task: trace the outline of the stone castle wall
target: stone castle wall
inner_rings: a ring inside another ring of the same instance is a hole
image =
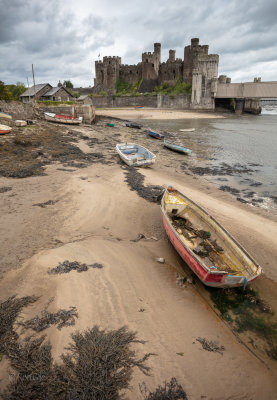
[[[160,108],[185,109],[190,109],[191,95],[180,95],[176,96],[164,95],[138,96],[123,96],[119,97],[110,95],[112,96],[96,96],[92,97],[93,105],[96,108],[102,108],[125,107],[134,107],[139,106],[155,108]]]
[[[166,62],[161,63],[161,43],[154,43],[154,52],[146,52],[142,54],[141,62],[136,65],[121,65],[121,57],[104,57],[102,61],[96,61],[95,66],[96,76],[95,81],[94,92],[100,92],[102,89],[110,94],[116,93],[116,82],[118,78],[121,81],[127,81],[130,85],[142,78],[142,83],[139,89],[140,93],[151,92],[156,85],[161,85],[165,83],[173,86],[180,78],[187,83],[192,83],[192,90],[191,103],[196,108],[207,108],[214,109],[214,95],[216,87],[213,83],[217,78],[219,57],[215,54],[208,55],[209,45],[199,45],[199,38],[193,38],[190,45],[184,48],[184,60],[175,58],[175,50],[169,50],[169,56]]]

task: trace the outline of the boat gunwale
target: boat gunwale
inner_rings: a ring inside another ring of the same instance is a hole
[[[256,272],[248,279],[248,283],[249,282],[255,279],[262,274],[262,267],[258,263],[246,250],[218,221],[212,216],[204,209],[186,196],[180,192],[176,188],[175,191],[190,202],[197,208],[199,209],[217,225],[238,247],[253,263],[256,268]],[[165,199],[166,194],[170,192],[168,190],[170,186],[168,186],[164,192],[161,203],[161,209],[163,214],[171,229],[175,235],[181,243],[195,260],[208,272],[212,275],[224,275],[239,276],[244,277],[244,275],[237,275],[231,274],[223,269],[222,271],[216,270],[212,270],[207,266],[203,262],[184,242],[170,221],[168,217],[164,207]]]

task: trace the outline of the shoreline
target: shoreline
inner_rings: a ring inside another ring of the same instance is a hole
[[[44,169],[47,176],[34,176],[21,179],[0,177],[0,187],[12,187],[9,191],[1,193],[3,201],[0,215],[5,215],[5,225],[0,228],[1,236],[6,246],[6,255],[3,248],[0,255],[6,257],[7,264],[16,262],[16,257],[23,256],[16,269],[12,268],[3,275],[1,301],[15,293],[19,296],[40,295],[39,301],[30,307],[23,310],[22,316],[25,320],[34,317],[44,308],[49,298],[54,297],[50,310],[75,306],[79,314],[74,327],[69,327],[58,330],[54,325],[45,331],[53,347],[53,357],[57,360],[75,330],[83,330],[96,324],[105,329],[116,329],[125,324],[138,332],[141,339],[146,340],[146,350],[157,353],[149,362],[153,377],[146,377],[136,370],[131,383],[133,387],[130,398],[140,399],[138,383],[145,381],[151,390],[174,375],[187,391],[190,400],[199,399],[202,395],[212,399],[235,396],[244,395],[257,400],[263,396],[273,400],[276,387],[276,363],[267,359],[264,365],[240,344],[228,327],[208,306],[192,283],[182,287],[176,283],[176,273],[184,275],[184,265],[168,241],[161,222],[160,208],[157,204],[148,202],[127,185],[125,171],[114,149],[115,143],[121,140],[137,139],[139,133],[118,121],[114,130],[105,126],[105,120],[100,120],[96,125],[71,128],[65,136],[86,155],[75,162],[57,158]],[[277,278],[275,270],[276,251],[275,246],[276,223],[262,210],[252,210],[247,206],[236,201],[227,193],[216,190],[213,185],[198,177],[185,175],[178,167],[179,163],[189,161],[171,153],[163,153],[159,150],[157,161],[151,169],[137,169],[145,177],[143,186],[154,185],[165,186],[170,182],[210,212],[260,262],[264,263],[265,275],[257,281],[258,287],[265,295],[272,280],[271,294],[275,297]],[[47,271],[65,260],[76,261],[87,264],[102,263],[103,269],[93,269],[80,273],[75,271],[59,276],[49,275]],[[198,336],[217,341],[226,348],[223,355],[204,351],[196,340]],[[219,364],[226,373],[215,388],[214,373]],[[7,359],[0,363],[0,376],[7,382],[6,368]],[[145,138],[148,147],[154,151],[159,143]],[[72,153],[71,147],[67,150],[54,149],[54,154]],[[157,238],[133,241],[141,232],[147,238]],[[157,257],[164,257],[166,261],[163,265],[156,262]],[[168,156],[168,166],[162,161]],[[199,373],[203,377],[199,383]],[[104,158],[99,157],[105,151]]]

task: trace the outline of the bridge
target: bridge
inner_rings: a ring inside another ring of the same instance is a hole
[[[259,98],[277,98],[277,82],[274,81],[270,82],[257,82],[235,83],[218,83],[215,98]]]
[[[235,109],[237,113],[243,112],[242,110],[257,114],[261,112],[260,100],[271,99],[277,99],[277,81],[261,82],[260,78],[255,78],[254,82],[236,83],[232,83],[225,79],[225,76],[220,76],[214,96],[217,103],[226,99],[235,99]]]

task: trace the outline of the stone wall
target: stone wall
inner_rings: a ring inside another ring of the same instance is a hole
[[[44,112],[50,112],[60,114],[70,115],[78,117],[82,116],[85,123],[92,123],[95,118],[95,108],[91,105],[70,105],[48,106],[41,104],[36,103],[34,107],[33,103],[23,104],[24,103],[14,101],[10,102],[0,101],[0,111],[6,112],[12,116],[13,120],[11,123],[13,124],[14,120],[19,119],[23,120],[40,118],[44,119]],[[8,125],[10,120],[5,119],[5,121],[0,122],[1,123]]]
[[[91,105],[69,105],[51,106],[53,105],[47,106],[42,104],[41,103],[39,108],[40,108],[42,118],[44,112],[49,112],[59,114],[72,115],[70,116],[78,117],[82,116],[83,118],[83,122],[90,124],[94,121],[95,117],[95,108]]]
[[[153,95],[151,96],[124,96],[120,97],[112,96],[98,96],[92,97],[94,107],[99,108],[127,107],[134,107],[139,106],[155,108],[161,108],[184,109],[190,109],[190,95],[166,96],[168,95]]]
[[[22,120],[29,119],[33,119],[35,116],[34,108],[32,103],[23,104],[22,102],[16,101],[7,102],[1,100],[0,103],[0,111],[2,111],[11,115],[13,119],[13,120],[20,119],[24,119]]]

